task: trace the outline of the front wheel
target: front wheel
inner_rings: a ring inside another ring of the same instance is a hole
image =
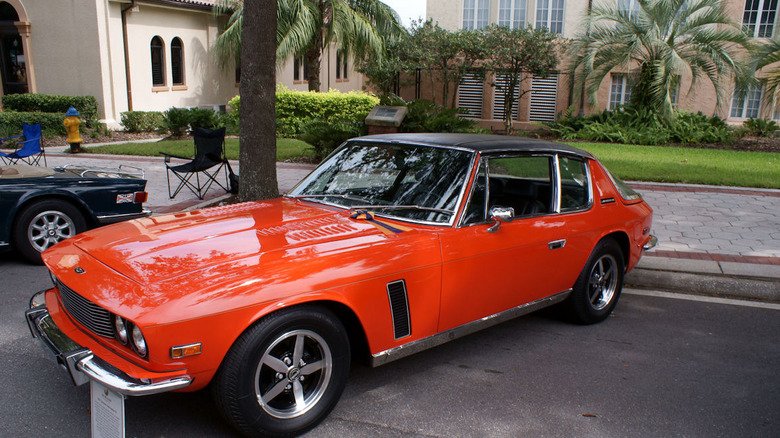
[[[299,434],[317,425],[335,406],[343,390],[348,376],[350,361],[349,339],[343,326],[333,313],[321,307],[303,307],[284,310],[265,317],[241,335],[227,355],[212,383],[212,391],[218,406],[230,423],[247,436],[290,436]]]
[[[57,199],[47,199],[34,202],[23,208],[18,215],[13,232],[14,245],[21,254],[30,262],[36,264],[42,264],[41,252],[59,242],[86,230],[87,226],[86,221],[78,208],[67,202]]]
[[[609,316],[617,304],[622,290],[624,274],[624,261],[621,249],[614,240],[604,240],[597,244],[576,282],[571,295],[568,300],[568,310],[574,321],[583,324],[591,324],[603,321]]]

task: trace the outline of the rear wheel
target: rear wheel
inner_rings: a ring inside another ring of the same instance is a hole
[[[13,232],[14,245],[24,258],[35,264],[42,264],[41,252],[59,242],[86,230],[87,224],[81,212],[74,206],[64,201],[57,199],[48,199],[34,202],[23,208],[17,217]]]
[[[614,240],[603,240],[597,244],[576,282],[572,293],[567,302],[568,310],[574,321],[584,324],[590,324],[602,321],[609,316],[617,304],[622,290],[624,273],[624,261],[621,249]]]
[[[224,416],[239,430],[249,436],[290,436],[299,434],[317,425],[335,406],[344,388],[349,371],[350,359],[349,340],[343,325],[329,310],[317,307],[303,307],[285,310],[269,315],[247,330],[236,342],[229,352],[212,383],[212,393]]]

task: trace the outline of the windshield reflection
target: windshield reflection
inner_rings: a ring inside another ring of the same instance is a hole
[[[376,214],[443,224],[452,222],[473,154],[467,151],[425,146],[359,142],[351,142],[338,150],[293,190],[289,196],[346,208],[366,208]]]

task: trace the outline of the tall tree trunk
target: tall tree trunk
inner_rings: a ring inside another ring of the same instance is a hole
[[[318,31],[312,46],[307,49],[305,55],[308,66],[308,90],[317,92],[321,91],[321,80],[320,76],[321,70],[322,58],[324,51],[324,40],[326,29],[330,24],[324,24]],[[320,0],[317,5],[321,17],[328,22],[333,19],[331,10],[327,7],[326,2]]]
[[[241,100],[240,115],[240,187],[239,200],[246,201],[273,198],[279,196],[276,168],[276,144],[275,99],[276,79],[275,75],[276,55],[277,1],[248,1],[244,2],[242,40],[240,89]]]
[[[320,36],[317,40],[315,47],[308,49],[305,55],[308,67],[308,90],[318,92],[320,91],[321,81],[320,77],[322,54],[322,50],[319,45],[322,39]]]

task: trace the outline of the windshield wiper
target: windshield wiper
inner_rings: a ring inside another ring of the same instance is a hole
[[[370,209],[382,209],[405,210],[413,210],[430,211],[445,214],[454,214],[454,210],[441,209],[437,208],[420,206],[416,205],[359,205],[350,207],[350,211]]]
[[[287,196],[295,199],[314,198],[329,198],[333,197],[348,200],[359,202],[365,202],[365,199],[361,198],[358,198],[343,194],[311,194],[307,195],[297,195],[293,196],[288,194]]]

